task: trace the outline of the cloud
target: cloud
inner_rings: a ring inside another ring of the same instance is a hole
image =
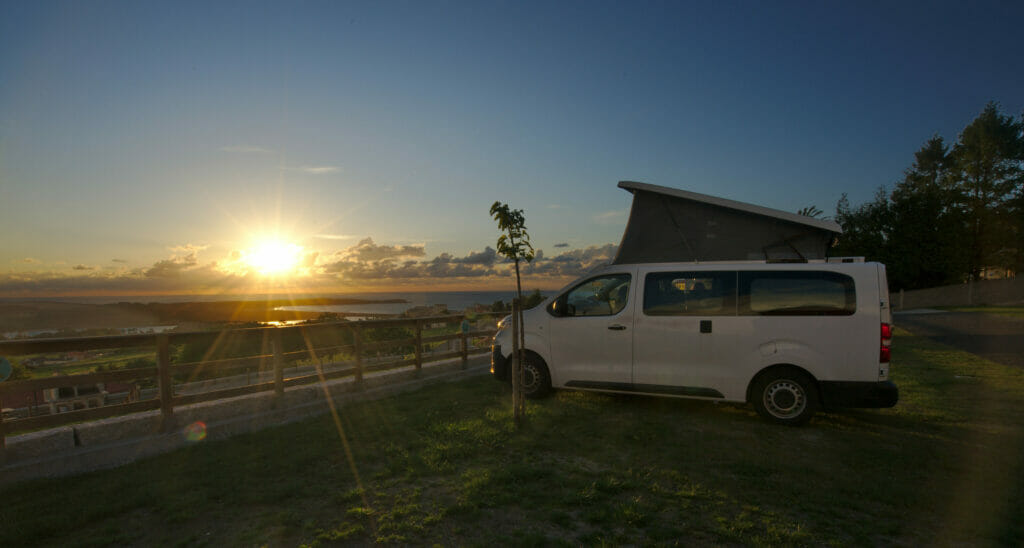
[[[243,274],[233,274],[222,270],[215,261],[201,266],[195,251],[158,261],[148,268],[128,268],[117,264],[98,268],[80,264],[69,269],[45,271],[0,273],[0,296],[82,295],[93,294],[149,294],[195,292],[207,292],[228,293],[235,289],[242,290],[253,286],[256,279]],[[195,249],[197,246],[181,246],[182,249]]]
[[[37,259],[31,257],[27,257],[23,259],[22,258],[21,262],[29,264],[37,264],[41,263],[41,261]]]
[[[477,264],[487,266],[493,266],[497,258],[497,252],[491,247],[487,246],[482,252],[470,252],[470,254],[461,259],[457,259],[456,262],[462,264]]]
[[[472,251],[464,256],[455,256],[449,253],[442,253],[430,260],[417,260],[413,257],[399,255],[401,249],[407,246],[377,246],[368,237],[358,245],[332,256],[334,260],[320,265],[319,273],[324,276],[333,277],[340,281],[374,282],[438,281],[444,279],[480,279],[490,277],[504,277],[510,275],[513,267],[511,262],[500,257],[494,249],[489,246],[480,251]],[[547,278],[562,283],[564,278],[577,277],[599,265],[611,262],[617,248],[613,243],[568,251],[551,258],[546,257],[542,250],[538,250],[533,261],[519,265],[524,275]]]
[[[362,262],[367,262],[396,259],[406,257],[421,257],[425,256],[424,244],[396,246],[380,245],[375,244],[371,237],[362,240],[356,245],[337,253],[342,257]]]
[[[593,219],[596,223],[603,224],[609,224],[618,223],[625,219],[629,212],[628,207],[627,209],[607,211],[594,215]]]
[[[191,254],[182,258],[175,258],[159,261],[149,268],[144,271],[144,275],[151,278],[174,277],[180,276],[183,271],[198,264],[195,254]]]
[[[207,246],[192,244],[173,247],[173,254],[146,267],[128,267],[123,260],[114,260],[103,268],[81,265],[48,271],[0,273],[0,296],[71,295],[99,294],[228,293],[266,289],[267,279],[246,264],[244,253],[238,250],[229,251],[214,261],[200,261],[201,253]],[[513,264],[488,246],[459,255],[445,252],[427,259],[424,244],[378,244],[368,237],[341,251],[327,254],[315,249],[305,249],[299,260],[295,275],[274,281],[284,291],[334,291],[345,288],[394,287],[422,284],[443,287],[448,283],[489,284],[512,275]],[[539,249],[533,261],[520,264],[524,276],[539,286],[563,285],[570,278],[580,276],[598,265],[611,262],[616,250],[616,245],[607,244],[579,249],[569,249],[550,257]]]
[[[143,275],[148,278],[173,278],[181,276],[182,272],[194,267],[198,264],[198,253],[203,250],[208,246],[198,246],[191,244],[184,244],[186,245],[172,247],[170,250],[186,254],[182,256],[175,255],[169,259],[158,261],[151,267],[143,271]]]
[[[568,248],[570,244],[566,243],[557,243],[552,246],[555,248]]]
[[[177,246],[173,246],[169,248],[172,252],[181,253],[194,254],[205,250],[210,246],[204,245],[197,245],[189,243]]]
[[[238,153],[261,154],[272,153],[272,150],[257,146],[249,145],[235,145],[222,147],[219,149],[225,152]]]
[[[302,166],[304,167],[294,168],[297,170],[309,174],[316,175],[320,175],[334,173],[340,171],[340,168],[335,166]]]
[[[354,239],[358,237],[354,235],[340,234],[317,234],[312,237],[318,239],[337,240],[345,240]]]
[[[612,243],[599,246],[590,246],[586,248],[567,251],[551,258],[540,257],[522,268],[524,275],[534,275],[563,278],[580,276],[598,266],[609,263],[614,257],[618,247]]]
[[[335,254],[335,261],[321,265],[321,272],[340,280],[353,280],[363,282],[378,280],[434,280],[446,278],[479,278],[496,275],[498,271],[494,268],[498,258],[496,251],[489,246],[478,252],[474,251],[460,258],[447,253],[442,253],[430,260],[416,260],[425,255],[422,244],[407,246],[388,246],[375,244],[371,238],[366,238],[353,247]]]

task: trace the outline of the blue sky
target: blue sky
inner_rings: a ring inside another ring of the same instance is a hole
[[[299,290],[334,290],[481,287],[501,283],[505,271],[484,256],[499,234],[486,210],[497,199],[524,210],[535,245],[549,262],[566,252],[564,270],[541,262],[535,285],[550,287],[603,256],[620,239],[631,197],[615,183],[628,178],[792,211],[813,203],[830,214],[844,191],[855,205],[901,177],[919,147],[934,133],[951,140],[992,100],[1013,116],[1024,110],[1019,3],[657,2],[7,2],[0,3],[0,110],[0,295],[148,292],[234,291],[256,282]],[[300,251],[290,275],[260,276],[244,258],[272,236]]]

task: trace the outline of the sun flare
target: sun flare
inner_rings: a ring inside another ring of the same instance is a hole
[[[257,243],[245,253],[244,258],[249,267],[264,275],[271,276],[278,276],[292,272],[300,262],[302,248],[297,245],[276,240],[266,240]]]

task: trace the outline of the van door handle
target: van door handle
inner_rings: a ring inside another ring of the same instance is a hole
[[[621,331],[626,329],[626,326],[618,324],[615,324],[608,326],[608,329],[611,330]]]

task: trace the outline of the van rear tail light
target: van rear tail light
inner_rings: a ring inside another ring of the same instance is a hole
[[[891,349],[890,349],[893,333],[891,324],[885,323],[881,323],[881,331],[880,352],[879,359],[880,363],[886,363],[890,362],[891,356]]]

